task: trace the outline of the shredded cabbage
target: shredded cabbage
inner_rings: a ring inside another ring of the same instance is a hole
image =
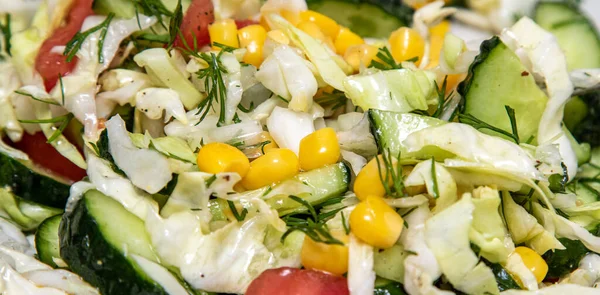
[[[275,107],[267,121],[267,127],[271,135],[279,147],[289,149],[293,151],[298,155],[299,151],[300,141],[306,136],[315,131],[312,117],[308,113],[297,112],[279,107]]]
[[[351,295],[369,295],[373,294],[376,275],[373,269],[374,263],[374,248],[360,240],[352,234],[349,235],[349,242],[348,281],[348,288]]]
[[[434,179],[432,168],[432,159],[418,163],[404,181],[405,186],[416,186],[425,185],[430,196],[436,196],[434,190],[438,189],[439,195],[435,201],[435,205],[432,210],[433,214],[437,214],[453,204],[458,200],[457,188],[456,183],[451,175],[446,168],[435,161],[435,177]]]

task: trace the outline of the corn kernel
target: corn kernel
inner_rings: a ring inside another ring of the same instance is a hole
[[[425,48],[425,42],[422,36],[418,32],[413,29],[405,27],[401,27],[390,35],[389,42],[392,55],[397,62],[401,62],[417,57],[418,59],[414,64],[419,65],[423,57]]]
[[[344,54],[344,58],[347,63],[353,68],[355,72],[359,71],[361,66],[368,67],[375,58],[379,50],[377,47],[370,45],[364,44],[360,44],[362,45],[357,45],[349,47]]]
[[[216,174],[216,173],[229,172],[237,172],[242,178],[246,175],[250,167],[250,163],[247,157],[240,150],[230,145],[216,142],[204,145],[200,150],[197,157],[197,164],[200,171]]]
[[[301,252],[301,258],[302,264],[305,268],[319,270],[331,273],[332,274],[341,276],[348,271],[348,260],[349,250],[347,244],[348,240],[348,236],[343,233],[337,232],[332,232],[332,235],[337,239],[345,243],[345,245],[332,245],[319,242],[316,242],[307,236],[304,240]]]
[[[292,25],[297,26],[302,20],[299,13],[295,11],[292,11],[284,9],[280,11],[280,15],[285,19],[292,24]]]
[[[271,149],[264,155],[256,159],[250,163],[250,168],[246,176],[242,179],[241,183],[245,188],[250,190],[255,189],[281,181],[296,175],[299,171],[300,167],[298,158],[294,152],[288,149]]]
[[[335,130],[331,128],[322,128],[306,136],[300,141],[299,154],[299,159],[301,168],[306,171],[318,168],[330,164],[337,163],[340,157],[340,147]]]
[[[338,34],[335,39],[334,45],[338,54],[345,54],[348,48],[352,46],[364,44],[364,40],[359,36],[347,28],[341,27]]]
[[[429,29],[430,36],[438,36],[443,37],[449,32],[451,27],[450,22],[451,21],[445,20],[443,21],[442,21],[438,24],[430,28]]]
[[[335,48],[332,40],[321,31],[321,30],[315,23],[302,21],[304,22],[299,23],[297,27],[301,30],[309,35],[314,38],[321,41],[331,49],[335,51]]]
[[[267,33],[268,40],[269,39],[277,43],[284,45],[289,45],[290,41],[288,37],[280,30],[272,30]]]
[[[513,254],[518,254],[521,258],[526,266],[535,276],[538,283],[541,283],[545,277],[548,271],[548,266],[544,259],[537,253],[533,250],[527,247],[520,246],[516,248]]]
[[[429,51],[429,63],[426,68],[430,69],[439,65],[439,61],[444,42],[445,35],[450,31],[450,21],[445,20],[434,26],[429,29],[430,36],[429,39],[430,44]]]
[[[300,13],[300,17],[301,21],[306,22],[310,22],[314,23],[323,31],[325,35],[333,39],[335,39],[338,34],[340,27],[337,22],[327,16],[320,13],[314,11],[308,10],[309,11],[304,11]]]
[[[369,196],[359,203],[351,213],[349,220],[352,233],[366,243],[375,247],[383,249],[388,248],[393,246],[399,238],[403,228],[404,222],[401,216],[381,198],[377,196]]]
[[[235,48],[239,48],[238,35],[237,25],[236,25],[234,20],[230,19],[222,19],[215,22],[209,26],[209,35],[212,43],[218,43]],[[212,48],[214,50],[219,50],[219,47],[213,45]]]
[[[366,197],[371,196],[384,197],[386,193],[385,188],[382,182],[382,178],[386,176],[385,166],[382,156],[379,155],[366,164],[360,171],[355,180],[353,190],[356,195],[360,200],[364,200]],[[388,177],[388,185],[391,187],[393,183],[390,175]],[[377,160],[379,160],[379,166]]]
[[[251,64],[257,67],[259,67],[263,60],[263,49],[267,34],[266,30],[262,26],[258,25],[250,25],[239,30],[238,33],[239,42],[241,47],[246,48],[246,53],[244,56],[243,61],[248,64]]]

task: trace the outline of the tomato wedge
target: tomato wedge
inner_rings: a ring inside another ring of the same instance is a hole
[[[55,30],[51,36],[43,43],[36,58],[35,67],[44,80],[46,90],[49,91],[56,85],[60,75],[64,76],[72,71],[77,61],[76,57],[70,62],[66,62],[66,57],[60,53],[51,53],[52,48],[56,46],[63,46],[67,44],[81,28],[86,17],[94,14],[92,8],[93,0],[76,0],[66,19],[65,25]]]
[[[245,294],[248,295],[345,295],[349,294],[346,278],[332,275],[322,272],[311,270],[284,267],[282,268],[266,270],[257,278],[252,282]]]
[[[193,0],[190,5],[182,21],[180,28],[181,33],[176,38],[173,45],[178,48],[186,49],[185,43],[186,45],[193,49],[194,44],[197,44],[198,48],[210,44],[210,39],[208,31],[208,26],[213,23],[215,19],[214,14],[214,7],[211,0]],[[183,35],[183,40],[181,39],[181,35]],[[196,42],[193,41],[195,37]]]
[[[239,29],[244,28],[244,27],[249,26],[254,24],[258,24],[258,22],[248,19],[244,20],[235,20],[235,22],[238,30]]]
[[[80,168],[65,158],[51,145],[47,143],[47,139],[41,131],[31,136],[25,132],[22,139],[18,142],[11,145],[25,153],[30,157],[31,161],[41,168],[48,170],[52,173],[72,182],[80,181],[86,175],[86,171]]]

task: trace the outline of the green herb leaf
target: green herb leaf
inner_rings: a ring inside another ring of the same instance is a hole
[[[470,125],[477,129],[487,129],[499,133],[508,137],[512,139],[515,143],[520,144],[520,141],[517,130],[517,126],[514,109],[513,109],[506,105],[505,108],[510,121],[512,133],[491,125],[477,118],[470,114],[459,114],[459,118],[460,122]]]
[[[343,242],[332,236],[326,224],[327,219],[332,217],[336,213],[331,214],[330,212],[318,215],[314,207],[310,203],[303,199],[296,196],[290,195],[289,198],[294,201],[299,203],[307,208],[310,215],[311,216],[305,219],[295,217],[294,214],[284,217],[284,219],[289,229],[282,235],[281,240],[282,244],[284,242],[288,235],[295,231],[300,231],[305,233],[310,238],[317,242],[328,244],[333,244],[344,245]],[[336,212],[342,209],[338,209]]]
[[[401,197],[405,196],[405,188],[403,180],[402,171],[402,166],[399,160],[401,155],[399,150],[399,152],[396,159],[393,158],[389,149],[384,149],[381,154],[381,157],[379,156],[376,157],[377,166],[380,180],[386,192],[386,195],[390,197]],[[389,182],[391,179],[392,185],[390,186]],[[380,157],[383,161],[383,165],[381,162]],[[396,161],[396,164],[393,162]]]
[[[375,60],[374,59],[371,63],[371,67],[374,67],[381,70],[385,70],[400,69],[402,68],[401,64],[396,63],[391,53],[387,47],[381,47],[383,48],[379,48],[379,50],[376,56],[378,58],[383,62],[379,62]]]
[[[439,188],[437,179],[436,166],[435,157],[432,157],[431,160],[431,171],[433,184],[432,187],[433,185],[432,191],[433,189],[433,198],[436,199],[440,197]]]
[[[569,273],[577,268],[581,260],[586,254],[590,252],[580,240],[572,240],[565,238],[559,238],[559,242],[567,249],[561,250],[548,251],[542,256],[548,265],[548,271],[547,278],[551,279],[555,278],[559,278]]]
[[[169,38],[167,43],[167,47],[170,48],[172,47],[175,40],[179,31],[183,18],[183,11],[182,7],[181,0],[178,0],[177,5],[172,17],[171,17],[169,25]]]
[[[248,212],[248,211],[245,207],[240,214],[238,211],[233,201],[228,200],[227,202],[229,207],[237,221],[243,221],[245,218]]]
[[[4,24],[0,24],[0,32],[2,33],[4,41],[4,50],[8,56],[11,56],[11,43],[10,41],[12,36],[11,25],[11,15],[12,14],[8,13],[5,16],[5,20]]]
[[[110,23],[114,17],[114,13],[110,13],[105,20],[101,23],[83,32],[77,32],[73,38],[66,44],[65,49],[63,55],[67,56],[67,62],[71,62],[81,48],[84,41],[92,34],[100,30],[101,32],[98,43],[98,59],[99,63],[103,63],[103,58],[102,51],[105,37]]]
[[[53,100],[49,99],[44,99],[38,98],[33,95],[30,93],[18,90],[17,90],[13,92],[25,96],[29,97],[34,100],[44,103],[60,106],[60,104]]]

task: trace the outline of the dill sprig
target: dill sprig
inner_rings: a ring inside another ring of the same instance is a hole
[[[183,11],[182,7],[181,0],[178,0],[176,8],[171,17],[168,30],[169,32],[169,38],[167,43],[167,47],[170,48],[172,47],[175,40],[178,34],[183,18]]]
[[[10,42],[12,34],[11,29],[11,14],[6,14],[5,17],[5,24],[0,24],[0,32],[2,33],[4,41],[4,50],[8,56],[11,56],[11,44]]]
[[[92,34],[100,30],[100,36],[98,42],[98,59],[99,63],[104,63],[104,58],[102,52],[104,42],[110,23],[114,17],[115,13],[110,13],[105,20],[101,23],[83,32],[77,32],[73,38],[67,43],[64,50],[63,55],[67,56],[67,62],[71,62],[78,52],[86,39]]]
[[[326,93],[323,95],[317,98],[315,98],[315,102],[316,102],[324,108],[330,108],[335,111],[337,109],[346,106],[348,99],[343,92],[336,90],[331,93]]]
[[[200,58],[205,61],[209,66],[198,71],[197,76],[200,79],[204,79],[204,87],[207,92],[207,96],[200,104],[198,108],[198,114],[202,113],[201,117],[199,121],[200,123],[207,116],[210,110],[214,108],[213,104],[218,103],[220,107],[217,126],[221,126],[225,125],[225,109],[226,105],[227,89],[224,81],[223,74],[227,74],[227,71],[221,63],[219,59],[223,50],[218,54],[212,53],[201,53]]]
[[[47,143],[51,143],[55,141],[62,134],[64,130],[70,122],[74,117],[73,114],[69,113],[69,114],[49,119],[29,120],[19,120],[20,123],[47,124],[45,123],[60,123],[59,127],[55,129],[52,135],[48,138]]]
[[[444,78],[443,82],[441,87],[438,86],[437,82],[435,82],[435,86],[438,98],[438,105],[436,110],[432,117],[439,118],[443,113],[445,104],[453,94],[453,90],[447,95],[446,96],[447,78],[447,74]]]
[[[481,120],[470,114],[459,114],[459,118],[460,122],[470,125],[477,129],[487,129],[499,133],[508,137],[512,139],[515,143],[520,144],[516,119],[515,112],[512,108],[505,104],[505,109],[509,118],[510,123],[512,132],[509,132],[502,129],[489,124]]]
[[[149,15],[156,16],[160,25],[165,29],[168,29],[163,20],[163,16],[173,17],[173,12],[169,11],[164,5],[162,1],[158,0],[136,0],[136,18],[137,16],[137,7],[141,8],[144,14]],[[139,24],[139,19],[138,22]]]
[[[238,221],[243,221],[246,217],[248,213],[248,212],[247,208],[243,208],[242,212],[240,214],[238,211],[233,201],[228,200],[227,202],[229,207],[229,208],[236,219]]]
[[[34,100],[44,103],[60,106],[61,104],[53,100],[49,99],[45,99],[39,98],[35,96],[30,93],[18,90],[14,91],[14,92],[20,95],[26,96],[29,97]]]
[[[405,188],[403,180],[402,171],[402,166],[400,160],[401,152],[399,152],[396,160],[396,164],[394,164],[394,159],[389,149],[384,149],[381,154],[381,161],[379,156],[376,157],[377,166],[380,180],[385,190],[386,194],[391,197],[401,197],[405,196]],[[390,186],[390,181],[391,179],[392,185]],[[380,162],[383,161],[383,164]]]
[[[289,198],[307,208],[310,216],[305,219],[296,217],[292,215],[283,218],[289,229],[281,236],[281,243],[283,243],[290,234],[295,231],[300,231],[305,233],[308,237],[317,242],[328,244],[344,245],[344,243],[334,237],[330,232],[326,224],[327,221],[335,215],[328,212],[327,215],[321,214],[317,214],[316,209],[307,201],[296,196],[290,195]]]
[[[380,47],[376,57],[383,62],[379,62],[375,60],[374,59],[371,63],[371,67],[374,67],[381,70],[401,69],[403,65],[396,63],[391,53],[387,47],[382,47],[381,49]]]

